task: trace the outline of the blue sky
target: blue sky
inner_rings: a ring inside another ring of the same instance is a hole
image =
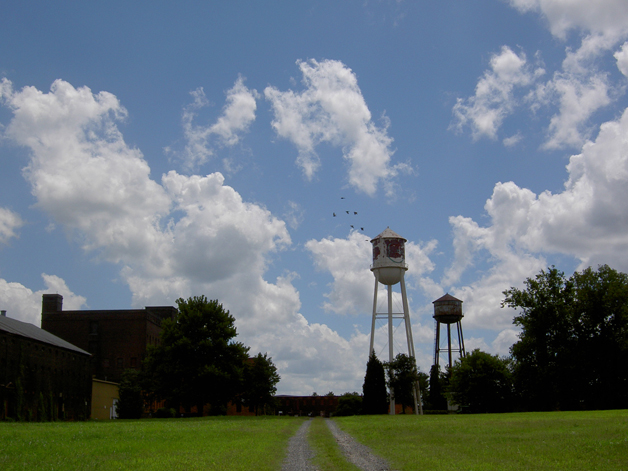
[[[408,2],[408,1],[236,2],[9,2],[0,20],[0,307],[11,317],[39,325],[42,293],[62,293],[66,309],[117,309],[174,303],[176,298],[202,294],[222,302],[237,319],[240,341],[273,357],[282,377],[278,393],[303,394],[361,390],[368,350],[373,293],[370,239],[389,227],[407,239],[407,283],[417,360],[424,372],[433,362],[433,301],[447,292],[463,300],[465,345],[504,356],[517,337],[512,311],[499,308],[503,291],[553,264],[566,272],[605,263],[628,272],[628,97],[628,4],[622,0],[544,0]],[[379,331],[376,350],[385,358],[385,340]]]

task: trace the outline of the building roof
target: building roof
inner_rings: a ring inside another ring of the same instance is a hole
[[[44,330],[39,328],[32,324],[23,322],[3,316],[0,316],[0,330],[13,334],[39,341],[45,343],[77,352],[83,354],[90,355],[89,353],[58,337]]]
[[[407,240],[393,231],[388,227],[385,230],[372,240],[375,240],[383,238],[392,238],[403,239],[404,241]]]
[[[432,302],[434,303],[444,301],[451,301],[464,302],[452,296],[447,293],[448,294],[446,294],[440,298]]]

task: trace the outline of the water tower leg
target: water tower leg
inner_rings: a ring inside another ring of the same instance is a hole
[[[404,322],[406,330],[406,335],[408,346],[408,351],[410,358],[414,359],[416,365],[416,359],[409,313],[409,309],[405,284],[404,272],[402,272],[400,285],[401,289],[403,309],[404,311]],[[415,414],[419,415],[423,415],[422,403],[420,391],[420,386],[418,380],[413,389],[414,406]]]
[[[439,367],[440,347],[440,327],[441,327],[440,323],[436,320],[435,321],[435,328],[436,332],[435,337],[435,343],[434,364]]]
[[[392,362],[394,360],[393,343],[393,319],[392,312],[393,314],[392,305],[392,286],[388,284],[388,331],[389,353],[389,362]],[[395,415],[395,402],[394,393],[391,389],[390,394],[390,415]]]
[[[448,352],[449,358],[448,356],[449,362],[449,367],[451,370],[452,366],[452,359],[451,340],[451,329],[450,324],[447,324],[448,345]]]
[[[466,356],[466,353],[464,345],[463,335],[462,330],[461,321],[458,321],[457,323],[459,346],[460,357],[463,358]]]
[[[374,350],[374,338],[376,325],[377,307],[377,300],[379,281],[376,273],[375,275],[374,298],[373,303],[372,326],[371,330],[371,334],[369,354],[369,358],[373,354]]]

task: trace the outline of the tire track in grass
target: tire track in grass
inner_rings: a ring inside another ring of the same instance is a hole
[[[369,448],[356,441],[353,437],[340,429],[332,419],[324,419],[327,425],[335,438],[337,443],[347,460],[359,468],[363,471],[388,471],[392,469],[385,460],[373,454]]]
[[[305,421],[294,436],[290,438],[288,445],[288,452],[282,466],[282,471],[316,471],[316,469],[311,462],[314,455],[308,443],[307,438],[308,430],[311,423],[311,419],[306,421]]]

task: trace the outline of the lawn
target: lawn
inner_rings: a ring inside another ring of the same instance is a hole
[[[0,423],[0,470],[129,470],[276,470],[280,469],[288,441],[302,423],[302,419],[266,417],[220,417],[196,419],[161,419],[76,422],[72,423]]]
[[[375,453],[388,460],[394,469],[431,471],[478,470],[591,470],[628,471],[628,410],[615,411],[562,412],[476,415],[376,416],[349,417],[335,419],[341,428],[372,449]]]
[[[339,426],[391,463],[393,469],[404,470],[588,470],[628,471],[628,411],[604,411],[469,415],[383,416],[342,417],[334,419]],[[159,419],[76,422],[72,423],[0,423],[0,470],[115,470],[188,470],[205,469],[236,470],[280,470],[288,441],[302,424],[304,419],[284,417],[220,417],[196,419]],[[310,427],[309,442],[318,453],[317,464],[321,470],[355,469],[345,462],[323,420],[315,419]]]

